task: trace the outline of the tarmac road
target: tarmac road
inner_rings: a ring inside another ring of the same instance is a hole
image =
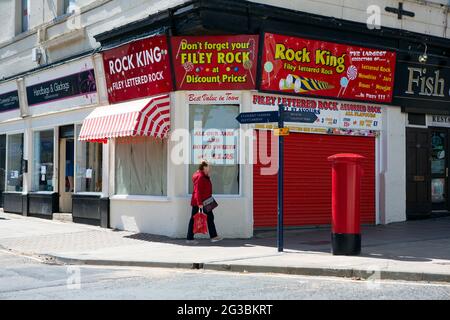
[[[121,299],[161,299],[165,300],[178,299],[218,299],[222,300],[235,299],[391,299],[450,299],[450,284],[390,281],[363,281],[339,278],[316,277],[264,274],[233,273],[198,270],[117,267],[64,266],[43,264],[36,258],[23,256],[0,249],[0,299]]]

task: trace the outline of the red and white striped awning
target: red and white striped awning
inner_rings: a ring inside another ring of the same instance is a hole
[[[170,128],[170,99],[168,94],[157,96],[123,103],[96,108],[83,122],[79,136],[79,140],[84,141],[106,142],[110,138],[137,136],[151,136],[161,138],[167,138]]]

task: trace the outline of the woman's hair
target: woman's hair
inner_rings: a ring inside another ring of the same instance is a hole
[[[198,168],[200,171],[203,171],[205,167],[208,167],[208,162],[206,160],[202,160],[199,165]]]

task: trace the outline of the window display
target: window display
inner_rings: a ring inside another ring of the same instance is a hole
[[[189,112],[189,128],[191,135],[191,163],[189,167],[189,175],[191,176],[196,170],[201,159],[205,159],[212,165],[211,178],[213,185],[214,194],[239,194],[239,163],[238,158],[239,142],[239,138],[238,134],[239,124],[236,118],[239,113],[239,105],[209,105],[190,105]],[[192,182],[189,177],[189,192],[192,193]]]
[[[54,132],[52,128],[51,130],[40,131],[34,132],[33,139],[33,160],[34,166],[32,183],[33,191],[54,191],[54,180],[53,182],[54,174]]]
[[[7,186],[6,190],[13,192],[22,192],[23,188],[23,174],[22,170],[23,148],[23,134],[8,135],[7,150]]]
[[[102,156],[103,144],[100,143],[84,142],[77,140],[76,145],[76,192],[102,192]],[[79,134],[82,125],[77,125],[77,133]]]

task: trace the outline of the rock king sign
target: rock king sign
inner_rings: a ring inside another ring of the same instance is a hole
[[[165,35],[159,35],[133,42],[104,52],[103,57],[108,93],[109,103],[116,103],[132,99],[141,98],[169,92],[172,90],[172,83],[170,61],[167,38]]]

